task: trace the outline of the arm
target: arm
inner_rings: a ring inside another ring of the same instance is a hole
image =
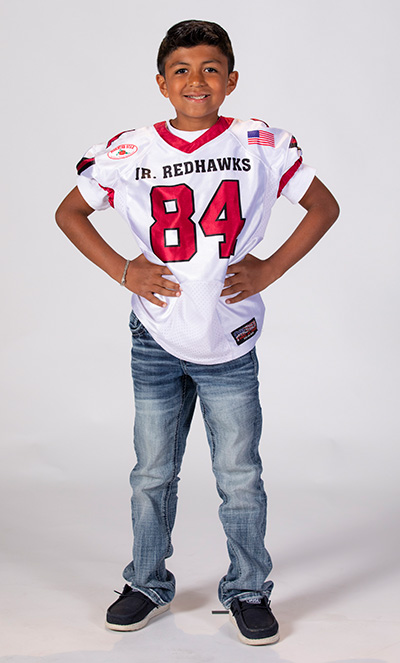
[[[100,235],[87,217],[94,211],[86,202],[76,186],[62,202],[56,212],[56,221],[58,225],[70,240],[85,256],[109,275],[109,276],[120,283],[124,270],[126,259],[113,250]],[[142,254],[129,264],[125,286],[129,290],[157,305],[163,307],[167,305],[154,295],[180,296],[180,285],[163,278],[163,275],[170,275],[171,271],[167,267],[149,262]]]
[[[261,260],[249,254],[240,262],[228,267],[227,273],[234,276],[227,276],[221,296],[237,295],[226,301],[230,304],[238,302],[263,290],[279,278],[310,251],[332,225],[339,215],[339,207],[334,197],[319,179],[315,177],[299,204],[308,211],[293,233],[275,253],[265,260]]]

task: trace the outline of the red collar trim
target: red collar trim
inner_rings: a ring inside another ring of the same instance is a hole
[[[214,125],[207,130],[198,138],[192,142],[188,142],[172,133],[167,127],[165,122],[157,122],[154,126],[157,132],[163,140],[173,147],[185,153],[191,153],[218,136],[228,129],[232,123],[234,118],[226,118],[221,116]]]

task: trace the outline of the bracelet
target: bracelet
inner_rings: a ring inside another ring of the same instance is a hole
[[[131,261],[129,260],[127,260],[125,265],[123,275],[121,280],[120,283],[121,286],[125,286],[126,282],[126,278],[129,265]]]

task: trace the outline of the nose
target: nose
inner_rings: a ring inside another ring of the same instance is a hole
[[[197,71],[196,70],[192,70],[189,75],[188,84],[195,87],[204,85],[204,76],[202,71],[201,70]]]

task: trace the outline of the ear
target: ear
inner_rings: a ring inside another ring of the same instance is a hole
[[[237,71],[232,71],[228,76],[228,80],[226,90],[226,94],[227,96],[233,92],[237,85],[239,75]]]
[[[160,90],[163,96],[167,98],[169,97],[166,81],[164,77],[160,74],[156,74],[156,80]]]

